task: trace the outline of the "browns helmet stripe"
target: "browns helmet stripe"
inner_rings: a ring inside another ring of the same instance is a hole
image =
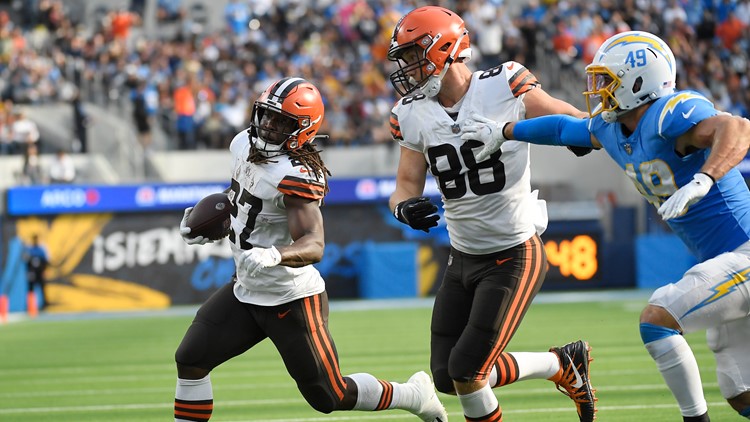
[[[293,89],[305,81],[304,79],[295,77],[288,77],[280,80],[269,90],[269,97],[275,97],[273,101],[282,102],[285,97],[286,98]]]

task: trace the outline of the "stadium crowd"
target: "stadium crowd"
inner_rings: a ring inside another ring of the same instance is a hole
[[[117,108],[127,101],[135,130],[144,145],[148,147],[152,125],[159,124],[174,141],[170,146],[178,149],[225,148],[233,133],[246,126],[251,102],[271,81],[285,75],[299,75],[317,84],[326,102],[326,122],[321,132],[331,135],[327,145],[355,145],[390,142],[387,120],[396,95],[387,79],[393,68],[386,58],[391,29],[402,15],[425,2],[413,0],[342,0],[314,1],[229,0],[223,12],[224,28],[212,31],[178,0],[158,0],[159,26],[177,28],[167,36],[145,37],[142,31],[144,0],[132,0],[129,8],[117,7],[100,14],[94,25],[71,20],[61,0],[24,1],[29,6],[17,20],[5,11],[0,12],[0,90],[3,101],[0,113],[0,145],[9,145],[14,134],[8,125],[15,104],[71,101],[78,89],[86,101]],[[465,18],[475,49],[471,67],[489,68],[508,60],[518,60],[537,74],[550,90],[567,85],[571,96],[579,94],[586,85],[582,69],[601,42],[614,33],[630,30],[646,30],[667,39],[678,60],[678,88],[699,90],[723,110],[749,117],[750,95],[748,84],[750,41],[750,0],[586,0],[529,1],[512,17],[501,0],[431,2],[455,10]],[[19,151],[14,147],[0,149],[0,153]],[[559,77],[568,74],[566,84]]]

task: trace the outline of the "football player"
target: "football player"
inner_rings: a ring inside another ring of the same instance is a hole
[[[329,173],[313,143],[323,120],[324,106],[320,93],[314,85],[301,78],[291,77],[274,82],[254,103],[251,126],[234,137],[230,146],[234,164],[228,194],[232,205],[230,238],[237,274],[202,305],[175,354],[178,375],[175,399],[174,416],[176,421],[208,421],[214,408],[210,371],[268,338],[272,341],[306,401],[316,410],[327,414],[336,410],[366,410],[405,409],[424,421],[447,421],[447,416],[428,374],[422,371],[416,373],[405,383],[384,381],[364,372],[341,376],[335,344],[328,330],[328,302],[324,281],[312,264],[321,260],[324,248],[324,226],[319,206],[328,191],[327,178]],[[200,236],[191,238],[189,226],[180,230],[187,244],[204,244],[208,240]],[[191,212],[187,209],[184,221]]]
[[[586,70],[588,81],[586,96],[590,118],[583,120],[558,115],[512,123],[496,123],[476,115],[478,123],[464,128],[463,138],[479,141],[485,145],[484,152],[490,156],[510,138],[541,144],[603,148],[625,172],[645,199],[649,201],[700,262],[685,273],[682,279],[657,289],[640,316],[640,333],[645,346],[677,401],[684,421],[709,421],[697,361],[682,334],[706,329],[708,346],[715,354],[720,391],[731,406],[744,417],[750,418],[750,294],[747,281],[750,274],[750,193],[736,165],[744,158],[750,145],[750,121],[717,111],[709,100],[695,91],[675,91],[676,61],[670,49],[664,41],[650,33],[634,31],[617,34],[605,41]]]
[[[498,422],[502,419],[501,407],[491,389],[525,379],[549,379],[574,400],[581,422],[595,419],[595,395],[589,379],[590,346],[581,340],[540,353],[505,352],[506,348],[545,278],[548,264],[540,235],[547,226],[546,205],[531,192],[529,169],[529,145],[524,143],[509,143],[481,160],[477,155],[483,144],[476,140],[461,140],[461,132],[472,114],[477,113],[496,119],[515,120],[555,113],[584,117],[585,113],[547,94],[532,73],[520,63],[510,61],[491,69],[472,73],[467,64],[472,52],[468,33],[463,20],[455,13],[442,7],[428,6],[415,9],[404,16],[395,27],[387,57],[399,66],[390,76],[391,83],[402,97],[393,108],[390,123],[392,136],[400,145],[397,186],[389,201],[395,218],[414,229],[427,231],[438,224],[437,206],[423,195],[428,170],[435,179],[440,189],[451,246],[447,269],[435,300],[431,326],[431,370],[438,391],[458,395],[466,420]]]

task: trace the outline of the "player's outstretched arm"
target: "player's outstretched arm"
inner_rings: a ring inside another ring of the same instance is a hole
[[[528,119],[543,116],[558,114],[562,114],[580,118],[584,118],[588,117],[588,113],[577,109],[576,107],[564,101],[551,96],[545,91],[540,86],[525,93],[523,100],[526,111],[526,118]]]
[[[526,109],[526,118],[531,118],[556,114],[563,114],[580,118],[588,118],[588,113],[577,109],[572,105],[564,101],[550,95],[540,87],[538,87],[524,94],[524,105]],[[590,147],[566,146],[572,153],[579,157],[584,156],[592,152],[594,148]]]

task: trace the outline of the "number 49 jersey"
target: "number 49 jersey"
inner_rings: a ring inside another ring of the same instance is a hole
[[[613,124],[605,123],[599,114],[589,121],[589,130],[599,141],[607,152],[625,172],[642,195],[657,208],[681,187],[687,185],[706,162],[710,150],[695,150],[682,157],[675,150],[675,140],[702,121],[719,113],[708,99],[695,91],[680,91],[656,100],[647,110],[633,133],[626,137],[619,123]],[[736,248],[750,239],[750,193],[738,169],[733,168],[713,186],[706,196],[690,207],[684,215],[666,222],[701,262]]]
[[[234,291],[239,300],[248,303],[267,306],[279,305],[299,298],[321,293],[325,288],[323,280],[318,271],[311,265],[295,268],[280,265],[259,270],[253,278],[238,264],[241,253],[253,247],[267,248],[292,244],[284,202],[284,195],[294,195],[321,201],[324,196],[323,174],[317,178],[305,166],[286,155],[271,158],[268,163],[256,164],[249,162],[250,141],[248,131],[241,131],[232,141],[230,148],[233,160],[233,170],[229,198],[232,204],[231,229],[229,237],[237,271],[237,281]]]
[[[529,144],[509,140],[485,161],[476,162],[476,154],[484,144],[476,140],[461,141],[461,128],[474,112],[497,121],[515,121],[526,118],[523,94],[534,88],[538,82],[531,72],[517,62],[506,62],[500,67],[473,73],[469,88],[453,116],[433,98],[427,98],[421,94],[402,98],[393,108],[391,118],[391,133],[401,146],[423,153],[432,174],[436,180],[441,193],[451,245],[461,252],[478,255],[492,253],[515,246],[529,239],[537,230],[537,226],[546,227],[546,206],[530,191]]]

